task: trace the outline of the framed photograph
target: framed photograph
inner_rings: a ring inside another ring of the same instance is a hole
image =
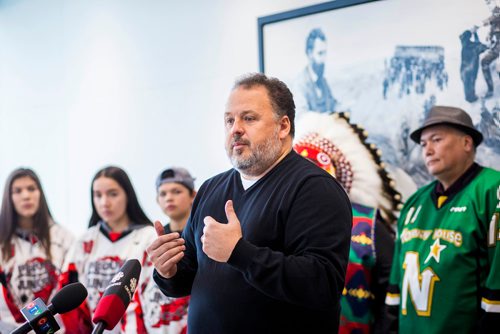
[[[477,149],[477,160],[480,164],[497,168],[500,164],[500,38],[500,3],[496,0],[339,0],[258,18],[260,71],[280,79],[292,89],[297,109],[297,120],[306,112],[348,112],[352,121],[368,130],[369,139],[383,151],[382,158],[407,188],[408,193],[431,180],[423,164],[420,147],[410,140],[409,134],[420,125],[426,114],[434,104],[460,107],[470,113],[474,124],[484,134],[484,141]]]

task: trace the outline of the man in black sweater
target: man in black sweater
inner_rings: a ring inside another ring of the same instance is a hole
[[[155,226],[160,237],[146,249],[156,268],[154,278],[161,290],[168,296],[177,297],[191,294],[188,322],[189,333],[332,333],[338,332],[339,300],[343,288],[349,249],[352,216],[349,199],[339,183],[325,171],[303,158],[292,150],[295,109],[292,94],[283,82],[260,74],[253,74],[237,80],[230,94],[224,117],[226,133],[226,150],[234,168],[210,179],[201,186],[193,206],[190,218],[181,238],[178,233],[164,234],[160,223]]]

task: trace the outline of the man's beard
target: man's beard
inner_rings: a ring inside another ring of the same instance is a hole
[[[319,77],[317,78],[322,78],[324,73],[325,65],[324,63],[319,63],[313,62],[312,65],[313,70],[316,74]]]
[[[282,145],[278,135],[279,131],[279,127],[276,127],[276,129],[272,136],[268,138],[262,143],[256,144],[253,150],[251,151],[249,156],[245,158],[233,152],[232,145],[229,146],[227,153],[234,168],[242,172],[246,175],[253,176],[258,176],[265,172],[268,168],[274,164],[281,154]],[[242,137],[235,136],[232,141],[238,141]]]

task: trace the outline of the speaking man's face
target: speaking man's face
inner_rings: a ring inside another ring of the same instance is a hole
[[[233,90],[229,98],[224,119],[226,134],[226,152],[232,163],[235,168],[250,176],[256,176],[261,174],[273,164],[280,156],[283,152],[283,146],[282,141],[289,133],[289,129],[282,129],[276,115],[273,110],[266,88],[263,86],[256,86],[251,88],[244,88],[240,87]]]

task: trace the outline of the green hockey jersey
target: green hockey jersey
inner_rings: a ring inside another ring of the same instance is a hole
[[[431,196],[437,181],[420,189],[408,199],[401,213],[398,223],[398,231],[386,305],[399,305],[399,333],[473,333],[477,326],[481,311],[500,313],[500,233],[499,226],[500,204],[500,172],[484,167],[474,179],[438,209]]]

